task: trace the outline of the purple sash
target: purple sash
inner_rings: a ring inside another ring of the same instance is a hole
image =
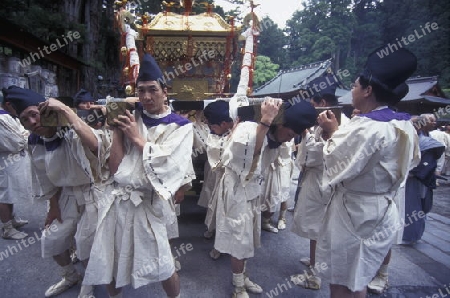
[[[362,117],[366,117],[376,121],[384,122],[388,122],[394,120],[402,120],[407,121],[411,119],[410,115],[406,113],[396,112],[388,108],[383,108],[385,109],[378,110],[374,110],[366,114],[362,114],[356,115]]]

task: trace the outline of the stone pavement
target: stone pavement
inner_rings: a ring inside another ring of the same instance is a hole
[[[435,191],[435,203],[432,211],[428,216],[425,233],[421,241],[413,246],[400,245],[393,248],[393,255],[389,271],[390,289],[382,295],[369,295],[369,297],[411,298],[428,297],[440,298],[450,296],[450,184],[443,184]],[[41,259],[40,254],[40,229],[44,222],[46,206],[44,202],[23,202],[15,206],[17,214],[31,221],[24,229],[29,235],[24,244],[17,241],[0,239],[0,297],[22,298],[27,297],[44,297],[45,289],[60,279],[59,267],[50,259]],[[208,254],[214,242],[203,238],[205,210],[197,206],[194,198],[186,198],[182,205],[182,214],[179,219],[180,237],[173,242],[174,251],[182,265],[180,273],[182,297],[189,298],[215,298],[230,297],[233,289],[231,282],[230,262],[228,256],[222,256],[218,261],[213,261]],[[289,276],[307,269],[298,261],[301,257],[309,255],[309,241],[297,236],[289,231],[293,213],[287,212],[288,229],[277,234],[262,232],[262,247],[256,251],[256,256],[248,262],[248,270],[252,279],[263,287],[265,291],[262,295],[249,295],[253,297],[329,297],[328,285],[324,282],[321,290],[315,291],[297,287],[290,282]],[[165,297],[161,284],[152,284],[135,290],[128,286],[124,290],[124,297]],[[79,285],[58,296],[64,298],[77,297]],[[98,286],[95,293],[98,298],[108,297],[104,287]],[[292,181],[292,197],[295,190],[295,181]],[[82,269],[78,262],[77,268]]]

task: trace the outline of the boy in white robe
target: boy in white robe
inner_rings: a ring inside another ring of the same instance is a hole
[[[180,292],[178,275],[175,271],[174,262],[171,252],[166,229],[167,222],[164,217],[167,200],[171,200],[190,174],[190,168],[193,136],[191,122],[171,112],[171,109],[163,103],[167,95],[167,90],[161,82],[162,74],[153,57],[146,54],[143,59],[136,84],[140,102],[133,114],[119,115],[115,124],[109,162],[110,172],[114,175],[115,187],[110,192],[109,204],[99,209],[99,221],[91,256],[84,280],[84,284],[106,284],[110,297],[122,297],[121,287],[131,283],[136,288],[155,282],[161,282],[168,297],[179,297]]]
[[[55,99],[51,98],[47,101],[40,95],[30,90],[19,88],[14,86],[6,90],[6,96],[11,102],[25,128],[32,132],[29,138],[28,145],[34,173],[33,189],[38,197],[49,200],[49,208],[45,224],[48,229],[44,230],[41,240],[42,257],[52,257],[63,270],[63,279],[49,288],[44,295],[48,298],[63,292],[78,283],[81,277],[76,271],[71,261],[69,249],[72,245],[74,236],[77,240],[78,257],[82,260],[88,260],[93,237],[84,237],[95,232],[96,222],[91,216],[96,217],[95,206],[95,197],[92,190],[93,179],[90,163],[86,155],[86,151],[90,151],[97,157],[98,140],[92,129],[75,114],[72,109]],[[41,113],[57,112],[68,120],[70,126],[63,129],[41,126]]]
[[[404,184],[409,171],[418,161],[417,136],[408,114],[398,113],[388,108],[387,105],[394,105],[407,93],[408,87],[404,82],[417,68],[417,59],[412,53],[403,48],[381,59],[377,54],[377,50],[370,54],[363,73],[358,77],[352,90],[353,106],[361,112],[351,119],[348,124],[339,129],[335,116],[331,111],[325,111],[318,116],[318,122],[324,132],[322,136],[326,141],[323,151],[324,159],[324,173],[322,185],[322,191],[329,199],[323,225],[319,234],[317,253],[319,261],[327,265],[326,274],[330,276],[330,285],[331,297],[365,297],[368,284],[376,274],[391,247],[396,235],[396,229],[402,225],[395,202],[395,198],[400,186]]]
[[[262,210],[262,228],[263,230],[275,233],[286,228],[286,220],[285,216],[287,209],[287,202],[290,192],[290,186],[293,167],[293,161],[291,156],[293,147],[292,136],[287,136],[288,141],[278,142],[280,129],[276,126],[272,126],[267,136],[267,143],[263,151],[261,167],[264,178],[262,186],[261,202]],[[272,225],[271,220],[272,216],[277,210],[280,205],[278,219],[276,227]]]
[[[217,204],[220,197],[220,193],[216,191],[216,186],[224,174],[223,168],[220,164],[221,158],[225,148],[227,147],[231,139],[231,130],[235,124],[229,115],[229,103],[221,100],[218,100],[205,107],[204,114],[211,132],[208,136],[206,142],[207,162],[211,171],[208,175],[207,185],[203,186],[208,190],[204,191],[210,194],[207,206],[207,212],[205,220],[207,230],[204,234],[205,238],[212,238],[216,229],[216,218]],[[221,256],[220,252],[214,248],[210,252],[210,257],[216,260]]]
[[[290,194],[290,183],[292,174],[293,162],[291,156],[293,145],[293,138],[302,134],[306,128],[310,127],[315,123],[316,115],[312,105],[304,100],[291,106],[286,103],[286,110],[282,124],[272,125],[267,136],[267,144],[264,148],[262,159],[262,173],[264,173],[264,181],[262,189],[262,211],[262,229],[275,233],[286,228],[286,223],[285,214],[287,210],[287,200]],[[272,226],[270,220],[280,202],[280,212],[277,227]]]
[[[325,143],[322,137],[322,129],[318,126],[314,126],[304,132],[299,148],[298,158],[296,160],[298,167],[302,169],[302,178],[297,200],[297,204],[294,212],[292,230],[295,233],[310,240],[309,258],[302,258],[300,261],[308,267],[308,272],[292,276],[292,280],[299,286],[312,289],[319,289],[321,285],[321,279],[313,270],[316,265],[316,244],[319,232],[326,209],[327,198],[322,199],[321,184],[323,172],[323,147]],[[320,108],[337,106],[338,102],[335,93],[337,82],[331,77],[318,77],[310,82],[309,86],[320,86],[324,87],[315,90],[311,87],[311,104],[316,108]],[[341,116],[341,126],[349,121],[347,117],[343,114]]]
[[[261,172],[260,158],[266,137],[273,120],[277,115],[282,102],[276,99],[268,98],[261,104],[261,119],[259,124],[251,122],[240,122],[236,124],[231,133],[229,144],[224,149],[217,166],[222,168],[223,174],[214,191],[220,195],[217,204],[215,249],[222,253],[227,253],[231,255],[231,264],[233,275],[233,283],[235,289],[232,297],[243,298],[249,297],[247,292],[262,293],[262,288],[253,282],[246,276],[245,267],[246,259],[253,257],[255,248],[260,246],[261,208],[260,196],[261,192],[260,184],[262,179]],[[295,126],[302,130],[311,125],[310,121],[311,117],[298,117],[297,111],[302,110],[315,118],[315,110],[309,103],[301,102],[285,110],[284,115],[290,125],[283,125],[283,136],[292,138],[295,134]],[[302,127],[303,121],[309,124]]]
[[[316,115],[312,105],[305,101],[301,101],[292,106],[285,104],[286,111],[282,123],[275,124],[271,126],[267,135],[267,143],[264,148],[262,156],[261,168],[264,176],[262,187],[262,229],[275,233],[286,228],[286,223],[285,214],[287,210],[287,200],[290,194],[290,185],[293,167],[292,154],[293,142],[293,138],[300,135],[308,127],[314,124]],[[273,226],[270,221],[279,203],[280,203],[280,210],[277,227]]]
[[[85,225],[96,227],[98,218],[98,206],[106,204],[108,199],[106,190],[110,187],[114,181],[110,174],[108,165],[111,143],[111,135],[106,123],[104,113],[106,112],[106,108],[102,106],[96,106],[95,101],[91,93],[85,89],[81,89],[73,96],[74,106],[78,111],[96,109],[94,113],[89,114],[82,119],[92,127],[99,141],[98,152],[98,156],[94,156],[90,151],[85,152],[91,164],[91,169],[94,179],[94,183],[93,192],[97,203],[95,208],[90,208],[84,211],[92,213],[88,216],[82,217],[82,221],[86,221]],[[89,254],[94,240],[96,229],[91,229],[76,234],[77,242],[83,241],[91,243],[88,252],[81,252],[81,254]],[[79,295],[81,298],[94,296],[94,286],[90,285],[82,285]],[[89,258],[81,261],[86,269]],[[71,256],[72,260],[77,259],[76,250]],[[84,248],[78,248],[79,251]],[[88,220],[91,222],[86,222]]]
[[[27,141],[29,133],[23,127],[18,120],[12,117],[15,113],[9,101],[3,101],[0,110],[0,173],[0,217],[2,224],[1,236],[5,239],[19,240],[25,238],[28,234],[24,232],[17,230],[29,222],[18,218],[14,215],[14,204],[22,200],[27,201],[31,203],[31,167],[29,157],[27,150]]]
[[[196,111],[195,122],[193,122],[194,139],[193,144],[193,160],[201,156],[206,155],[206,146],[207,140],[210,134],[210,130],[205,122],[201,121],[204,117],[202,111]],[[210,199],[212,190],[215,184],[214,174],[211,170],[210,164],[206,160],[204,167],[203,182],[202,187],[198,201],[198,205],[205,208],[208,208],[208,203]],[[205,238],[210,239],[213,235],[212,231],[210,234],[207,229],[204,234]]]

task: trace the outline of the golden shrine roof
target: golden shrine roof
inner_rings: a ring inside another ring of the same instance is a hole
[[[160,12],[149,24],[139,27],[139,29],[143,29],[152,35],[164,34],[165,35],[174,35],[199,33],[199,35],[229,35],[233,29],[234,34],[238,34],[240,29],[239,27],[232,28],[232,26],[225,22],[221,16],[215,13],[204,13],[196,15],[182,15],[171,12]]]

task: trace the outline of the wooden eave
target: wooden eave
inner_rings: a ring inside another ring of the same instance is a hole
[[[0,41],[8,44],[28,53],[37,53],[39,52],[38,48],[43,49],[44,46],[50,47],[50,44],[38,38],[19,26],[4,20],[0,20]],[[88,65],[83,62],[66,54],[59,50],[53,51],[49,54],[46,54],[44,50],[42,50],[44,54],[42,59],[73,70],[80,70],[82,65]]]

